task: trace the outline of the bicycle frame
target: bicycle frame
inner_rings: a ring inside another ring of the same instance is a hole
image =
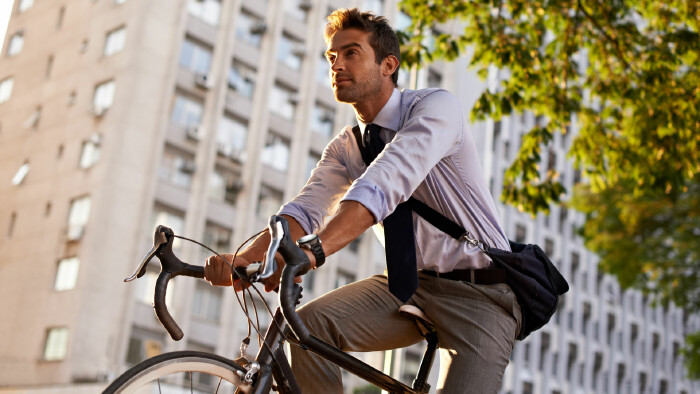
[[[426,337],[428,345],[412,388],[378,370],[358,359],[346,353],[311,335],[305,343],[299,342],[297,338],[287,336],[291,331],[286,323],[280,306],[276,311],[264,339],[267,346],[261,347],[254,361],[259,369],[259,374],[256,380],[252,393],[268,393],[272,385],[272,376],[278,384],[280,392],[301,393],[283,349],[285,338],[294,344],[314,353],[358,376],[382,389],[392,393],[426,393],[428,389],[426,382],[437,347],[437,337]]]

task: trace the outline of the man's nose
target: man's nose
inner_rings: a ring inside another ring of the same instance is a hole
[[[330,69],[332,72],[336,72],[344,70],[344,66],[343,62],[339,59],[335,59],[331,64]]]

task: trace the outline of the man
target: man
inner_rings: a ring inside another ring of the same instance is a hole
[[[436,326],[440,347],[440,373],[437,391],[444,393],[488,393],[498,391],[520,324],[520,309],[510,288],[505,283],[483,284],[473,278],[490,266],[490,259],[477,248],[449,237],[417,215],[405,211],[400,204],[412,196],[437,210],[481,240],[493,246],[508,250],[508,242],[498,222],[495,207],[481,172],[474,143],[465,123],[460,102],[444,90],[399,91],[396,87],[400,56],[398,39],[385,18],[355,10],[338,9],[329,16],[325,36],[333,88],[337,101],[352,104],[363,136],[359,145],[351,127],[346,127],[328,144],[320,161],[303,190],[279,211],[289,220],[293,239],[312,233],[322,242],[320,248],[316,242],[305,250],[313,267],[348,244],[372,225],[384,222],[389,276],[378,275],[337,289],[303,306],[298,312],[314,335],[346,351],[376,351],[408,346],[423,340],[413,322],[399,315],[398,310],[404,302],[421,308]],[[304,393],[342,393],[340,368],[293,345],[291,353],[293,369]],[[205,277],[214,284],[231,285],[231,269],[213,255],[206,263]],[[269,235],[260,236],[235,259],[237,267],[261,259],[269,242]],[[409,238],[403,238],[397,226],[389,227],[403,209],[402,229],[408,228]],[[392,253],[401,253],[410,252],[398,268],[390,262]],[[361,151],[370,149],[374,146],[376,158],[364,162]],[[266,283],[267,291],[276,288],[277,282]],[[389,252],[398,242],[400,251]]]

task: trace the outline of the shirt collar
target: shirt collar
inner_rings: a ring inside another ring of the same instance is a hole
[[[394,88],[391,96],[384,106],[375,117],[371,123],[378,125],[383,128],[395,131],[398,131],[400,120],[401,92],[396,88]],[[367,125],[358,119],[357,120],[364,136],[364,132]]]

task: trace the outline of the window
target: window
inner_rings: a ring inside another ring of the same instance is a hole
[[[110,108],[113,103],[114,96],[115,92],[115,85],[114,81],[109,81],[100,84],[96,87],[93,99],[93,108],[96,115],[101,115],[106,109]]]
[[[21,52],[24,42],[24,35],[21,31],[14,34],[9,40],[7,52],[7,56],[12,56],[16,55]]]
[[[124,48],[126,39],[126,28],[122,26],[107,33],[103,55],[106,56],[110,56],[121,51]]]
[[[162,353],[164,341],[164,335],[160,333],[135,327],[133,327],[129,341],[129,345],[126,358],[126,362],[130,365],[136,364],[148,358],[156,356]]]
[[[330,71],[330,66],[325,56],[325,53],[321,53],[321,57],[318,60],[316,78],[318,82],[324,85],[329,87],[331,86]]]
[[[257,213],[258,217],[267,218],[271,215],[277,212],[280,208],[282,204],[283,195],[281,191],[276,190],[268,186],[262,185],[260,191],[258,202]]]
[[[54,290],[60,291],[69,290],[75,288],[79,266],[79,259],[75,256],[70,258],[64,258],[58,262],[57,270],[54,285]]]
[[[47,330],[43,355],[43,359],[49,361],[55,361],[62,360],[66,357],[68,341],[68,328],[64,327],[54,327]]]
[[[7,102],[10,98],[12,93],[14,82],[14,78],[10,77],[0,81],[0,103]]]
[[[239,176],[230,171],[217,167],[210,175],[208,186],[208,197],[212,200],[226,203],[230,205],[235,205],[238,195],[243,188],[243,184]]]
[[[68,240],[77,240],[81,238],[90,215],[91,201],[90,196],[82,196],[71,201],[68,219],[67,232]]]
[[[79,166],[80,168],[85,169],[89,168],[96,164],[99,160],[100,156],[100,152],[101,138],[98,134],[93,134],[89,140],[83,142],[80,159]]]
[[[221,0],[189,0],[187,7],[188,11],[191,15],[195,16],[212,25],[217,25],[219,21],[221,8]]]
[[[294,118],[297,101],[298,101],[294,91],[276,84],[270,92],[269,101],[269,107],[270,111],[288,120],[293,120]]]
[[[63,360],[68,352],[68,327],[52,327],[46,333],[46,340],[44,344],[44,360],[53,361]]]
[[[287,172],[290,153],[290,146],[288,141],[280,136],[269,132],[266,144],[261,153],[260,157],[262,163],[268,165],[276,170],[283,172]]]
[[[20,0],[18,7],[18,11],[21,13],[26,11],[33,6],[34,2],[34,0]]]
[[[252,98],[255,85],[255,73],[254,69],[237,61],[233,61],[228,74],[228,86],[243,96],[248,98]]]
[[[175,98],[171,119],[176,124],[184,127],[197,126],[201,125],[201,120],[203,109],[202,104],[194,100],[179,94],[177,94]]]
[[[403,381],[408,382],[413,381],[417,374],[420,366],[421,360],[421,355],[408,350],[405,354],[403,362],[403,372],[402,370]]]
[[[443,79],[441,74],[435,70],[431,69],[428,70],[427,82],[427,86],[432,88],[433,87],[440,87],[442,84],[442,79]]]
[[[286,14],[298,20],[302,21],[306,21],[308,12],[312,6],[312,0],[289,0],[284,2],[285,10]]]
[[[221,253],[226,252],[231,249],[231,242],[232,232],[230,229],[208,222],[205,227],[203,239],[203,243],[208,246]]]
[[[527,232],[525,226],[519,224],[517,225],[516,226],[516,242],[523,243],[524,243],[526,238]]]
[[[335,284],[335,288],[338,288],[351,283],[355,281],[355,275],[354,275],[350,273],[339,270],[337,273]]]
[[[171,209],[161,206],[155,206],[152,218],[152,228],[155,229],[159,225],[164,225],[172,229],[175,234],[182,234],[184,229],[184,215],[181,213]],[[176,238],[173,242],[174,249],[179,249],[182,244],[182,240]]]
[[[13,212],[10,217],[7,233],[7,239],[11,239],[13,235],[16,222],[17,216],[16,212]]]
[[[253,46],[258,47],[260,46],[262,40],[262,36],[268,28],[262,19],[252,15],[249,13],[244,11],[240,13],[239,18],[236,24],[236,34],[237,38]]]
[[[155,288],[159,273],[155,271],[148,270],[140,280],[135,282],[136,289],[135,290],[135,300],[143,304],[149,305],[153,305],[154,299]],[[171,281],[168,285],[168,290],[166,294],[166,306],[170,308],[174,291],[172,287],[177,285],[177,281]]]
[[[303,42],[299,41],[286,34],[283,34],[280,40],[278,48],[277,60],[294,70],[300,70],[303,61],[304,51]]]
[[[52,72],[54,61],[54,57],[53,55],[49,55],[47,59],[45,74],[45,78],[48,79],[50,78]]]
[[[210,69],[212,54],[211,49],[208,48],[196,42],[189,38],[185,38],[182,44],[179,62],[180,66],[200,74],[208,74]]]
[[[550,258],[554,256],[555,246],[554,247],[554,242],[553,240],[549,238],[545,238],[544,246],[544,250],[547,255],[551,257]]]
[[[41,106],[38,106],[32,113],[25,121],[23,124],[23,127],[28,129],[33,128],[31,129],[36,129],[38,126],[40,118],[41,118],[42,108]]]
[[[21,184],[24,180],[29,171],[30,167],[29,162],[25,161],[23,165],[21,166],[20,167],[13,177],[11,182],[13,186],[17,186]]]
[[[245,123],[237,119],[225,115],[221,118],[217,132],[216,138],[217,140],[217,149],[218,153],[241,162],[245,162],[245,151],[248,129]]]
[[[159,178],[171,184],[185,188],[190,188],[192,177],[195,170],[195,166],[193,158],[173,148],[166,147],[159,170]]]
[[[192,312],[193,316],[218,322],[220,318],[222,301],[222,289],[218,287],[214,287],[199,281],[196,285],[192,305]]]
[[[326,137],[330,137],[333,133],[333,124],[335,116],[335,111],[331,108],[317,103],[314,107],[311,122],[311,129]]]
[[[63,25],[63,23],[65,16],[65,6],[64,6],[59,9],[59,11],[56,26],[57,31],[59,28],[60,30]]]

